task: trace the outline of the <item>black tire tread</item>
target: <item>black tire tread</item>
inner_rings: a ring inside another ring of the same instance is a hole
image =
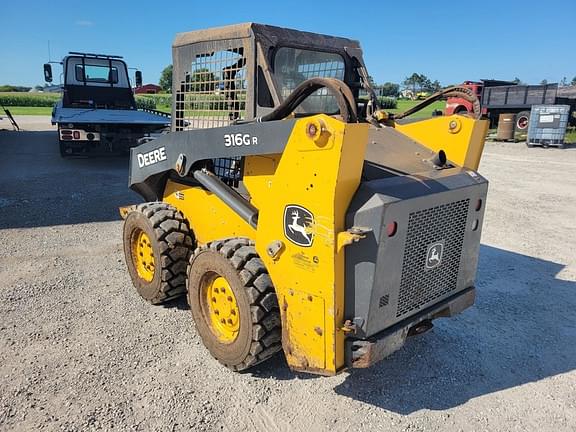
[[[171,205],[161,202],[147,202],[136,206],[134,210],[142,213],[151,223],[157,240],[159,244],[161,253],[159,260],[161,275],[160,289],[157,296],[149,301],[153,304],[160,304],[178,297],[186,293],[186,273],[194,242],[194,237],[183,214]]]
[[[281,325],[280,312],[274,287],[264,264],[258,255],[251,240],[244,238],[232,238],[211,242],[205,247],[196,249],[195,254],[205,249],[210,249],[217,252],[226,258],[238,272],[250,301],[250,314],[252,322],[252,340],[249,352],[244,361],[236,365],[223,364],[233,371],[242,371],[266,360],[282,349],[281,336]],[[192,266],[188,266],[189,273]],[[191,264],[194,256],[190,260]]]

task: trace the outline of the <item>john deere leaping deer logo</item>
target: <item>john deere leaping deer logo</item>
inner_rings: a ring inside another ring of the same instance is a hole
[[[295,205],[290,205],[285,207],[284,216],[284,234],[290,241],[300,246],[308,247],[312,245],[314,235],[311,228],[314,222],[314,217],[312,213],[303,207]]]
[[[436,242],[429,245],[427,249],[426,259],[426,263],[425,268],[428,269],[432,269],[437,267],[441,264],[443,255],[444,245],[444,240]]]

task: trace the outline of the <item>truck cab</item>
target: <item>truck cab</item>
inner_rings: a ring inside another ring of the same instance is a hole
[[[115,56],[102,57],[95,55],[83,55],[73,53],[63,59],[64,80],[63,107],[72,108],[136,109],[136,104],[131,87],[126,63]]]
[[[61,62],[63,73],[63,89],[62,98],[55,106],[52,113],[52,124],[57,124],[60,152],[62,157],[91,155],[105,153],[124,153],[139,143],[142,138],[147,138],[168,128],[170,124],[169,115],[160,112],[139,110],[132,90],[127,66],[120,56],[75,52],[70,52]],[[52,82],[52,69],[50,64],[44,64],[44,75],[47,82]],[[142,74],[136,70],[136,86],[142,86]]]

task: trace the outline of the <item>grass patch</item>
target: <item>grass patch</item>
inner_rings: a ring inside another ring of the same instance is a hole
[[[10,106],[5,108],[8,109],[12,115],[51,115],[52,111],[52,107],[46,107],[14,106]],[[4,110],[0,109],[0,116],[5,116]]]
[[[431,117],[434,110],[439,110],[444,111],[446,103],[445,101],[437,101],[420,111],[407,118],[424,118]],[[393,113],[400,113],[405,111],[413,107],[422,101],[402,100],[397,100],[397,109],[389,109],[385,111]]]
[[[9,106],[8,108],[13,115],[51,115],[52,109],[51,107]],[[446,102],[440,101],[434,103],[428,107],[410,117],[411,118],[422,118],[431,117],[433,111],[437,109],[444,110]],[[402,112],[414,106],[419,101],[401,100],[397,100],[398,105],[396,109],[389,109],[385,111],[395,113]],[[572,128],[566,137],[566,142],[576,142],[576,130]],[[164,104],[157,104],[156,109],[163,112],[171,113],[171,106]],[[212,111],[206,111],[205,115],[211,115]],[[0,109],[0,114],[4,113]]]
[[[0,104],[6,107],[52,107],[62,96],[58,93],[27,93],[5,92],[0,92]]]
[[[568,128],[565,138],[565,143],[576,143],[576,127],[572,127]]]
[[[170,105],[157,105],[156,108],[159,111],[164,112],[170,114],[171,114],[172,108]]]

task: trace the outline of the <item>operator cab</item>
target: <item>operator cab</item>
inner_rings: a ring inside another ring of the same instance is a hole
[[[239,121],[250,121],[268,114],[281,104],[299,85],[311,78],[330,78],[342,81],[349,87],[358,106],[359,117],[366,117],[366,102],[359,97],[360,90],[372,94],[359,43],[349,39],[310,33],[253,23],[247,23],[206,30],[195,31],[178,34],[173,45],[174,68],[173,91],[176,100],[172,117],[172,130],[176,131],[227,126]],[[295,110],[295,116],[320,114],[337,115],[339,111],[336,97],[325,88],[321,88],[305,99]]]

